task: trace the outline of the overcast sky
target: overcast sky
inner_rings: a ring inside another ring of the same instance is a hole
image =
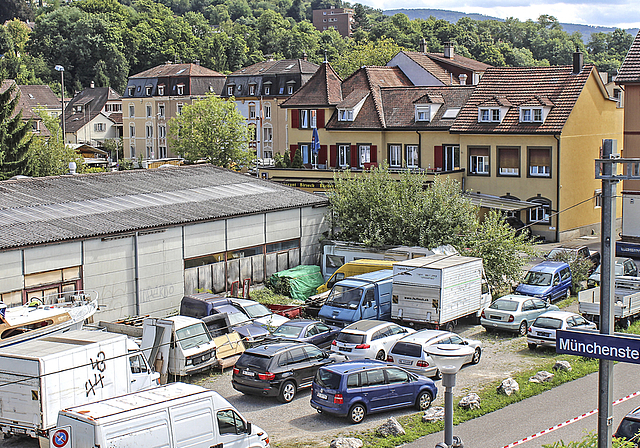
[[[514,17],[524,21],[531,19],[535,21],[542,13],[554,16],[562,23],[569,23],[624,28],[640,28],[640,0],[571,0],[561,3],[555,3],[548,0],[497,0],[464,0],[458,3],[444,0],[419,1],[403,0],[359,0],[364,4],[383,10],[405,8],[413,9],[422,8],[452,10],[467,13],[478,13],[500,18]]]

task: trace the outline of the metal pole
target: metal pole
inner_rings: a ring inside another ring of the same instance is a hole
[[[601,248],[602,254],[600,304],[600,334],[607,335],[613,334],[614,326],[614,318],[612,302],[614,298],[615,275],[615,240],[616,192],[617,180],[612,179],[615,173],[613,163],[602,163],[602,199]],[[598,448],[610,448],[612,444],[612,427],[613,361],[601,359],[599,363],[598,427]],[[610,159],[616,151],[616,140],[603,139],[603,159]]]
[[[62,133],[63,131],[62,139],[63,145],[65,144],[66,130],[65,118],[65,114],[64,87],[64,70],[61,70],[61,78],[62,100]]]
[[[442,384],[445,388],[444,401],[444,441],[448,448],[453,445],[453,394],[452,390],[455,385],[456,374],[449,374],[443,373],[442,378]]]

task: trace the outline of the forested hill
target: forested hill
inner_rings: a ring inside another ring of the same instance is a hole
[[[460,18],[465,17],[475,20],[483,21],[490,20],[505,21],[499,18],[476,13],[466,13],[448,10],[430,9],[424,9],[396,9],[383,11],[385,15],[390,16],[400,13],[407,15],[411,20],[416,19],[421,19],[425,20],[432,16],[438,19],[442,19],[455,24]],[[612,33],[616,28],[599,26],[565,23],[559,22],[563,30],[569,34],[573,34],[574,32],[578,32],[582,34],[583,42],[588,43],[592,33]],[[629,28],[624,31],[634,36],[638,33],[639,28]]]

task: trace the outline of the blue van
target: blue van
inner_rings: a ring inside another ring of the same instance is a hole
[[[327,324],[342,327],[364,319],[391,320],[391,305],[393,270],[380,270],[359,275],[341,280],[334,285],[325,303],[318,313],[318,318]]]
[[[556,300],[570,297],[571,293],[572,280],[572,276],[570,268],[568,264],[564,262],[552,261],[545,261],[531,268],[525,276],[523,280],[517,287],[515,292],[519,294],[531,296],[543,299],[550,303]]]

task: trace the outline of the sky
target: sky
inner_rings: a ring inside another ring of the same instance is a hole
[[[459,3],[448,0],[415,1],[407,0],[360,0],[361,3],[384,10],[405,8],[410,9],[422,8],[452,10],[467,13],[477,13],[505,19],[509,17],[513,17],[523,21],[530,19],[535,21],[540,15],[545,14],[551,15],[557,18],[559,22],[566,23],[623,28],[640,28],[640,0],[572,0],[562,3],[557,3],[547,0],[482,0],[463,0]]]

